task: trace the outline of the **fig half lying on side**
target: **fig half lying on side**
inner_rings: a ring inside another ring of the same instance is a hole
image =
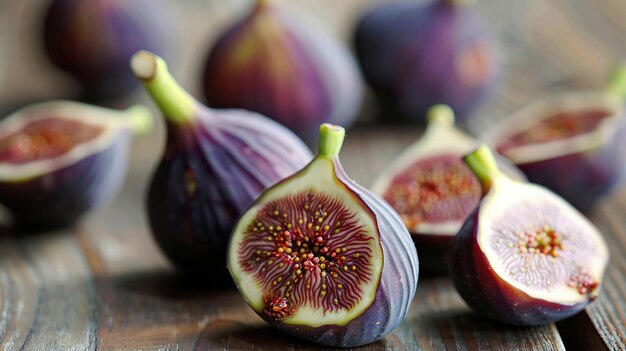
[[[237,219],[246,207],[266,188],[294,173],[312,159],[309,148],[290,131],[281,125],[259,114],[243,110],[226,110],[210,109],[200,104],[179,85],[170,74],[165,63],[160,57],[145,51],[140,51],[133,56],[131,64],[133,70],[162,112],[166,121],[167,133],[166,148],[161,161],[151,181],[147,204],[149,221],[156,241],[171,261],[184,270],[209,277],[216,287],[231,280],[226,268],[226,252],[229,236]]]
[[[103,203],[115,196],[125,176],[132,132],[140,133],[149,131],[152,121],[150,113],[145,106],[136,106],[122,112],[69,101],[57,101],[31,105],[16,112],[0,122],[0,200],[13,214],[19,226],[37,228],[50,228],[70,225],[90,209]]]
[[[401,216],[415,243],[420,259],[422,272],[442,273],[447,270],[447,261],[452,240],[467,217],[478,204],[481,192],[479,183],[461,158],[476,146],[477,141],[454,126],[455,119],[453,111],[447,105],[434,105],[428,112],[428,126],[422,138],[403,152],[377,179],[372,186],[373,192],[384,198]],[[497,161],[505,172],[516,179],[525,180],[524,175],[501,156]]]
[[[567,202],[547,189],[530,183],[522,183],[512,180],[500,172],[488,148],[483,145],[464,158],[482,184],[483,196],[479,206],[470,216],[453,242],[451,265],[451,274],[456,288],[467,303],[479,312],[497,321],[519,325],[535,325],[553,322],[574,315],[596,298],[609,257],[607,245],[597,228]]]
[[[582,211],[586,211],[602,196],[608,193],[617,182],[625,166],[626,154],[626,121],[623,97],[626,93],[626,68],[620,68],[607,91],[589,92],[571,92],[549,97],[517,112],[494,127],[484,138],[493,147],[516,164],[528,177],[531,181],[545,186],[556,192]]]
[[[228,265],[233,278],[246,301],[268,323],[290,334],[319,344],[337,347],[348,347],[366,344],[377,340],[393,330],[405,317],[415,292],[418,276],[417,254],[407,231],[396,212],[383,201],[351,180],[344,172],[338,158],[344,135],[344,128],[324,123],[320,129],[319,154],[309,165],[294,175],[265,191],[240,218],[231,236],[228,254]]]

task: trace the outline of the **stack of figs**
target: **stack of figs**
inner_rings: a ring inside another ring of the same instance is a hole
[[[466,1],[442,0],[383,4],[362,15],[354,30],[355,54],[313,20],[277,0],[255,0],[245,14],[218,36],[198,71],[207,107],[179,85],[158,52],[170,47],[171,28],[160,17],[157,2],[109,0],[54,0],[45,18],[45,48],[52,62],[78,79],[88,99],[125,96],[140,82],[163,116],[167,136],[162,156],[152,176],[145,204],[151,230],[160,249],[181,271],[220,287],[235,285],[247,303],[266,322],[284,332],[309,341],[330,347],[353,347],[378,341],[403,322],[414,299],[420,269],[429,274],[449,274],[460,295],[474,310],[496,321],[520,326],[550,323],[576,314],[598,296],[609,256],[602,234],[583,214],[616,185],[626,161],[624,97],[626,93],[626,67],[619,68],[604,89],[555,95],[527,107],[502,120],[479,139],[462,131],[454,122],[468,122],[472,111],[492,91],[501,67],[494,40]],[[139,105],[120,111],[69,101],[51,101],[26,107],[0,122],[0,202],[11,212],[17,226],[49,229],[72,225],[92,209],[109,201],[121,186],[128,162],[131,135],[149,132],[153,120],[150,111]],[[377,96],[384,118],[427,123],[423,136],[404,151],[379,174],[369,189],[352,180],[339,159],[346,132],[362,107],[362,76]]]

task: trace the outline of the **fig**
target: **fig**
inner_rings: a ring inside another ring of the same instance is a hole
[[[501,67],[492,38],[466,2],[459,0],[436,0],[425,2],[386,3],[374,8],[359,20],[354,35],[357,58],[366,80],[375,92],[387,118],[399,117],[416,122],[423,122],[428,107],[440,103],[450,105],[462,121],[482,101],[496,80]]]
[[[372,191],[388,202],[400,215],[415,243],[420,259],[422,272],[439,274],[447,271],[447,262],[453,237],[459,230],[464,221],[478,204],[481,192],[480,184],[461,158],[476,146],[477,141],[454,126],[455,117],[451,108],[446,105],[435,105],[427,112],[428,126],[422,138],[399,155],[391,165],[380,174],[372,186]],[[524,175],[504,158],[499,157],[498,162],[505,172],[515,179],[525,180]]]
[[[164,60],[152,53],[141,51],[134,55],[131,62],[132,68],[164,115],[167,129],[166,149],[150,184],[147,205],[149,222],[158,245],[171,261],[184,271],[209,276],[216,286],[230,281],[226,266],[226,253],[229,237],[237,218],[263,189],[294,173],[311,160],[312,156],[308,148],[292,132],[275,122],[258,114],[242,110],[214,110],[201,105],[179,86],[168,71]]]
[[[18,226],[31,229],[49,229],[70,225],[91,209],[105,203],[116,194],[125,176],[132,133],[143,133],[150,129],[152,121],[150,112],[145,106],[137,105],[123,112],[70,101],[52,101],[28,106],[15,112],[0,122],[0,202],[11,211]]]
[[[208,54],[203,77],[205,96],[210,106],[229,108],[242,108],[258,112],[274,119],[292,130],[310,144],[314,143],[319,125],[324,121],[348,126],[356,118],[362,99],[362,84],[356,62],[347,47],[326,32],[324,28],[292,12],[277,0],[257,0],[250,13],[223,33]]]
[[[173,42],[171,20],[172,12],[168,3],[160,0],[92,0],[88,1],[78,0],[53,0],[45,15],[43,38],[45,50],[51,61],[58,67],[68,73],[78,81],[82,87],[85,100],[94,101],[109,100],[122,97],[139,86],[128,66],[131,55],[142,48],[162,53],[169,50]]]
[[[392,330],[404,319],[415,293],[418,276],[418,258],[410,237],[398,214],[381,199],[350,179],[344,171],[338,157],[345,133],[342,127],[324,123],[320,128],[319,151],[313,161],[302,170],[265,191],[241,216],[232,233],[228,253],[228,267],[239,290],[249,305],[268,323],[289,334],[319,344],[336,347],[350,347],[370,343],[383,337]]]
[[[622,141],[626,138],[625,113],[623,98],[626,94],[626,68],[620,68],[608,88],[603,91],[582,91],[568,92],[552,96],[520,110],[493,127],[484,137],[489,144],[516,164],[528,177],[531,181],[545,186],[556,192],[582,211],[587,211],[604,195],[614,188],[624,168],[626,155],[626,144]]]
[[[517,325],[536,325],[558,321],[577,313],[597,297],[609,256],[607,245],[598,229],[570,204],[549,190],[539,185],[514,181],[499,171],[490,150],[483,145],[465,157],[465,162],[481,182],[483,195],[479,205],[468,218],[453,242],[450,268],[455,287],[466,302],[477,311],[488,317],[500,322]]]

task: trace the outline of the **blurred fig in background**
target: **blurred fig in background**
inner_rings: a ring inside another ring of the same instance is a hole
[[[525,108],[503,120],[487,133],[484,139],[496,149],[515,163],[528,177],[530,181],[546,186],[583,211],[589,210],[599,198],[608,193],[617,183],[624,169],[626,158],[626,120],[624,102],[626,95],[626,65],[617,70],[610,84],[604,91],[570,92],[549,97]]]
[[[165,118],[167,130],[167,143],[164,155],[151,181],[148,199],[148,217],[156,241],[171,261],[185,271],[211,278],[211,283],[218,287],[231,280],[226,269],[226,250],[230,234],[239,215],[265,188],[291,175],[308,163],[313,157],[304,143],[285,127],[259,114],[243,110],[214,110],[201,105],[179,86],[170,74],[164,61],[151,53],[143,51],[133,56],[131,64],[134,71],[161,110]]]
[[[417,248],[423,272],[439,274],[447,272],[449,255],[452,241],[466,219],[479,203],[481,191],[480,184],[467,165],[463,162],[462,157],[474,149],[478,143],[476,139],[464,133],[455,126],[455,117],[453,112],[447,105],[435,105],[427,112],[428,126],[423,136],[398,156],[395,161],[380,174],[372,186],[372,191],[383,198],[398,212],[409,231]],[[501,155],[494,155],[501,170],[514,180],[526,181],[524,174]]]
[[[132,133],[143,133],[148,131],[152,124],[151,114],[146,107],[139,105],[124,111],[111,110],[69,101],[55,101],[28,106],[9,116],[0,123],[0,202],[11,211],[19,227],[50,229],[70,225],[91,209],[104,203],[115,196],[126,174],[131,137]]]
[[[173,30],[174,17],[172,4],[162,0],[53,0],[46,13],[43,36],[46,53],[54,64],[74,77],[82,87],[83,100],[99,102],[113,100],[124,96],[139,86],[128,66],[129,58],[137,51],[143,49],[165,54],[170,51],[175,38]]]
[[[384,4],[375,8],[361,18],[355,30],[355,43],[357,55],[364,76],[377,95],[385,119],[406,119],[420,123],[424,121],[426,111],[430,106],[440,103],[448,105],[455,111],[459,120],[463,120],[482,99],[496,80],[500,67],[492,40],[473,12],[469,1],[453,0],[437,0],[426,3],[418,1]]]
[[[293,13],[280,0],[257,0],[251,12],[225,32],[210,51],[203,76],[206,99],[212,107],[242,108],[258,112],[272,118],[286,126],[312,145],[316,141],[319,124],[326,122],[349,126],[356,117],[362,101],[362,84],[356,63],[347,47],[327,33],[320,26],[316,26]]]

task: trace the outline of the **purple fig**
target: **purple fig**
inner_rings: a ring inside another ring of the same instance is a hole
[[[12,212],[19,226],[33,228],[51,228],[65,226],[73,223],[89,210],[104,203],[115,196],[125,176],[132,132],[145,132],[150,128],[152,120],[150,113],[145,106],[137,106],[123,112],[67,101],[55,101],[32,105],[15,112],[0,123],[0,202]]]
[[[247,303],[268,323],[287,333],[319,344],[336,347],[350,347],[370,343],[383,337],[394,329],[405,317],[415,293],[418,276],[418,258],[410,237],[398,214],[382,200],[351,180],[343,170],[338,157],[344,137],[344,128],[324,123],[320,129],[319,152],[312,162],[299,172],[265,191],[241,216],[231,236],[228,254],[228,266],[234,280]]]
[[[444,273],[447,269],[447,262],[453,237],[459,230],[464,221],[478,204],[481,192],[480,184],[461,158],[476,146],[477,141],[454,126],[454,114],[450,107],[443,105],[435,105],[428,112],[428,126],[422,138],[406,150],[377,178],[372,187],[372,191],[385,199],[400,215],[412,236],[419,254],[422,271],[430,273]],[[525,180],[525,176],[508,161],[500,156],[497,162],[507,174],[516,179]]]
[[[257,0],[250,13],[224,33],[210,51],[203,76],[206,98],[209,104],[214,107],[243,108],[264,114],[286,126],[310,143],[315,142],[318,126],[323,122],[330,122],[349,126],[356,117],[362,100],[362,85],[356,63],[347,48],[321,28],[299,17],[277,1],[267,0]]]
[[[148,216],[155,239],[161,248],[172,261],[185,271],[202,273],[218,283],[228,278],[226,267],[226,250],[230,233],[237,218],[262,190],[297,171],[312,158],[310,151],[292,132],[277,123],[258,114],[241,110],[212,110],[200,104],[179,86],[171,76],[164,61],[152,53],[141,51],[132,57],[131,67],[164,114],[167,128],[167,143],[164,155],[152,179],[148,197]]]
[[[469,113],[483,98],[496,78],[500,67],[491,38],[465,1],[455,0],[435,0],[430,2],[389,3],[378,6],[361,18],[355,32],[355,43],[357,55],[364,76],[377,95],[382,106],[390,111],[387,116],[399,115],[414,121],[422,121],[428,108],[435,104],[447,104],[462,118],[466,117]]]
[[[465,157],[465,161],[480,181],[483,189],[483,196],[479,205],[466,221],[453,243],[451,266],[451,274],[456,288],[470,306],[487,317],[505,323],[519,325],[534,325],[554,322],[577,313],[596,298],[608,262],[609,254],[606,243],[597,228],[567,202],[547,189],[537,185],[512,180],[500,172],[488,148],[483,145]]]
[[[528,177],[531,181],[545,186],[556,192],[582,211],[590,209],[600,197],[608,193],[616,184],[624,168],[626,159],[626,121],[623,97],[626,92],[626,68],[622,68],[616,75],[610,87],[606,91],[565,93],[547,98],[519,111],[502,121],[489,131],[485,138],[493,147],[516,164]]]
[[[171,23],[172,12],[168,3],[161,0],[53,0],[46,13],[44,29],[44,38],[45,50],[54,64],[74,77],[82,86],[85,100],[103,100],[121,97],[139,86],[128,66],[128,62],[133,53],[141,49],[147,49],[158,52],[168,51],[169,47],[173,42]]]

